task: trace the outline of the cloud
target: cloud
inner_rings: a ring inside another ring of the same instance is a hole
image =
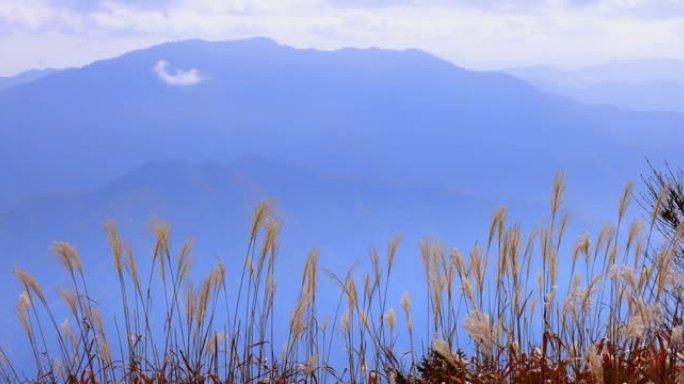
[[[684,32],[684,0],[277,0],[0,0],[0,52],[14,52],[0,62],[0,74],[9,74],[43,65],[56,67],[75,66],[167,41],[188,39],[225,40],[257,36],[265,36],[298,48],[336,49],[347,46],[364,47],[376,46],[395,49],[419,48],[466,67],[490,69],[521,65],[543,64],[566,67],[589,65],[609,60],[660,57],[684,58],[684,47],[681,43]],[[172,68],[167,64],[159,69],[172,78],[186,73]]]
[[[65,8],[83,12],[91,12],[111,5],[122,4],[137,7],[143,9],[163,9],[172,6],[178,2],[174,0],[104,0],[47,0],[47,4],[59,8]]]
[[[201,83],[204,79],[198,70],[194,68],[188,70],[174,69],[170,68],[170,64],[164,60],[159,60],[152,69],[159,79],[168,85],[173,86],[192,86]]]
[[[684,13],[684,1],[680,0],[325,0],[330,4],[342,8],[363,8],[374,9],[386,7],[411,7],[415,9],[426,7],[456,7],[478,9],[487,12],[531,14],[537,14],[555,10],[564,12],[587,11],[594,14],[615,15],[628,15],[633,17],[662,18],[681,17]]]

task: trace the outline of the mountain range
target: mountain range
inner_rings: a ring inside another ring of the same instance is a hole
[[[0,211],[27,197],[93,188],[149,161],[176,159],[196,161],[232,161],[244,155],[255,155],[307,166],[334,174],[394,181],[405,180],[442,185],[481,195],[505,188],[520,198],[532,198],[534,190],[546,190],[554,174],[562,169],[580,185],[632,179],[643,166],[644,156],[663,156],[674,160],[681,156],[675,144],[682,136],[680,115],[647,114],[586,105],[544,93],[507,74],[469,71],[418,50],[392,51],[377,49],[344,49],[336,51],[298,50],[262,38],[228,42],[187,41],[165,44],[75,69],[67,70],[0,92],[1,178],[9,181],[0,192]],[[176,75],[197,74],[197,84],[172,84],[158,72],[160,62],[170,65]]]

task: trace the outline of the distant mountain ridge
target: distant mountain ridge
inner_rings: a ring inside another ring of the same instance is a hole
[[[0,91],[18,85],[30,82],[49,75],[60,72],[62,70],[49,68],[50,69],[34,69],[22,72],[13,76],[0,77]]]
[[[684,84],[684,60],[676,59],[637,59],[633,60],[615,60],[600,64],[572,69],[561,69],[545,66],[537,66],[510,68],[503,71],[524,79],[535,80],[566,87],[587,87],[604,83],[640,84],[651,83],[679,83]]]
[[[594,104],[612,105],[617,107],[634,110],[669,111],[684,113],[684,60],[670,59],[654,59],[650,60],[627,60],[610,62],[605,64],[571,70],[562,70],[549,67],[525,67],[508,69],[507,72],[533,84],[542,90],[570,97],[579,101]]]

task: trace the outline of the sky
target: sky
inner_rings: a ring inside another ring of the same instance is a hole
[[[516,66],[545,65],[568,68],[594,64],[616,59],[661,58],[684,58],[684,0],[265,0],[0,0],[0,76],[12,75],[27,69],[78,66],[163,42],[193,38],[224,40],[264,35],[291,46],[330,49],[345,47],[419,48],[466,67],[480,69],[496,69]]]

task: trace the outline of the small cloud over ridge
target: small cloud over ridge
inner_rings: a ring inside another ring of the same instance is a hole
[[[183,70],[171,67],[171,65],[165,60],[159,60],[152,69],[159,79],[168,85],[173,86],[192,86],[200,83],[205,80],[198,70],[194,68],[187,70]]]

